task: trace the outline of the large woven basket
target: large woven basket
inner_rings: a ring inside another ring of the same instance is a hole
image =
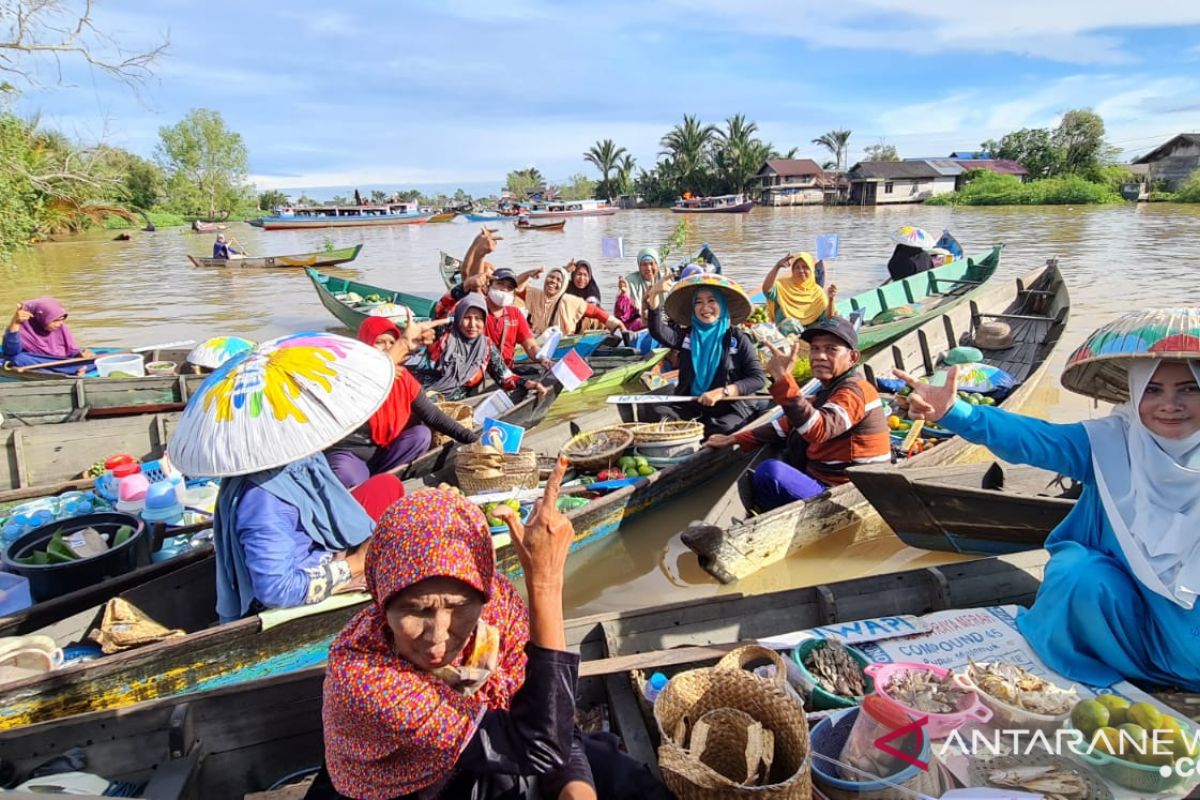
[[[635,445],[652,444],[665,442],[684,441],[703,437],[704,427],[702,423],[695,421],[683,421],[665,420],[651,423],[625,423],[621,427],[633,433]]]
[[[477,443],[460,446],[455,452],[455,473],[458,486],[467,494],[477,494],[494,491],[501,491],[517,488],[536,488],[538,484],[537,452],[524,447],[517,453],[503,453],[481,440]]]
[[[473,409],[469,405],[459,402],[437,402],[438,409],[468,429],[474,429]],[[450,441],[450,437],[440,432],[434,432],[432,437],[431,448],[441,447]]]
[[[776,652],[752,645],[730,652],[716,666],[677,673],[657,697],[653,711],[660,731],[659,761],[664,780],[680,800],[747,797],[791,800],[811,797],[809,734],[803,704],[786,683],[786,667]],[[763,659],[775,666],[775,677],[767,680],[743,668]]]
[[[634,442],[634,434],[622,428],[616,426],[595,431],[580,433],[569,440],[560,451],[568,460],[571,466],[577,469],[587,471],[597,471],[611,467]]]

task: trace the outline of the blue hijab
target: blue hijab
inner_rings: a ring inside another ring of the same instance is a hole
[[[730,327],[730,319],[724,293],[718,289],[699,288],[695,291],[710,290],[717,300],[721,310],[719,318],[710,324],[699,321],[693,309],[690,338],[691,342],[691,357],[694,375],[691,387],[692,394],[697,396],[709,390],[718,368],[724,360],[725,346],[725,336]],[[696,297],[693,293],[693,304]]]
[[[226,478],[221,481],[214,523],[214,540],[217,571],[217,610],[222,623],[246,616],[254,599],[253,587],[244,552],[237,533],[238,505],[246,489],[254,484],[298,510],[300,528],[318,545],[330,550],[345,550],[367,540],[374,529],[370,517],[333,474],[323,454],[318,453],[285,466],[246,475]]]

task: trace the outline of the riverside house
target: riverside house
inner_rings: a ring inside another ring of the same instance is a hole
[[[776,159],[766,161],[749,184],[748,191],[760,206],[783,206],[821,204],[826,200],[826,172],[812,159]]]
[[[1138,166],[1144,165],[1147,169],[1146,181],[1157,191],[1159,181],[1163,182],[1165,191],[1178,191],[1188,176],[1200,168],[1200,133],[1185,133],[1176,136],[1147,154],[1133,161],[1133,165]]]
[[[922,202],[933,195],[955,192],[959,176],[963,174],[963,168],[950,159],[920,159],[922,160],[889,162],[881,161],[866,161],[855,164],[848,173],[850,189],[848,205],[877,205]]]

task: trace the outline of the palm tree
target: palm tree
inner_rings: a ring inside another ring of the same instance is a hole
[[[713,124],[701,124],[696,117],[685,115],[682,124],[677,125],[660,139],[660,144],[664,149],[660,154],[669,157],[674,166],[674,172],[678,177],[680,189],[699,192],[708,177],[708,150],[718,130]]]
[[[617,177],[619,193],[623,194],[628,193],[633,189],[633,171],[636,165],[636,161],[632,155],[626,153],[621,161],[617,164],[618,178]]]
[[[611,138],[596,142],[584,155],[584,159],[596,167],[602,174],[602,181],[596,193],[609,198],[612,194],[610,180],[610,174],[616,168],[621,156],[627,153],[625,147],[616,147]]]
[[[852,130],[834,130],[812,140],[812,144],[819,144],[829,150],[835,157],[836,170],[845,171],[845,158],[848,148],[848,143]]]
[[[753,135],[758,129],[756,123],[747,122],[744,115],[738,114],[726,120],[726,130],[715,132],[714,160],[717,164],[731,192],[738,193],[743,192],[751,176],[756,173],[762,162],[757,159],[762,155],[762,143]]]

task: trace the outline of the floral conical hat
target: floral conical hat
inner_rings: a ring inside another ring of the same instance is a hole
[[[726,277],[712,273],[703,273],[688,277],[675,284],[664,302],[664,310],[668,317],[680,325],[688,326],[692,325],[692,306],[695,289],[706,288],[721,292],[725,298],[731,325],[738,325],[748,319],[753,309],[753,304],[745,292],[737,283]]]
[[[1149,359],[1200,360],[1200,308],[1154,309],[1126,314],[1094,331],[1069,358],[1061,380],[1064,387],[1072,391],[1112,403],[1122,403],[1128,400],[1128,366],[1131,361]]]

